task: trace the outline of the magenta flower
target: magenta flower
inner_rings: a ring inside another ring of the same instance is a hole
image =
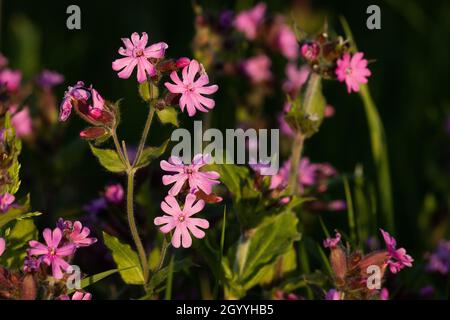
[[[343,57],[337,60],[337,67],[335,71],[337,77],[340,82],[345,82],[347,86],[348,93],[354,92],[358,92],[360,88],[360,84],[365,84],[369,81],[367,79],[371,74],[370,70],[367,68],[368,62],[366,59],[362,59],[364,54],[361,52],[357,52],[351,58],[349,53],[344,53]]]
[[[46,245],[34,240],[30,241],[29,242],[30,249],[27,251],[31,255],[40,256],[41,261],[46,264],[52,267],[52,273],[54,278],[59,279],[63,279],[63,272],[61,271],[66,271],[70,266],[63,258],[71,255],[75,252],[76,246],[72,244],[64,245],[60,247],[60,243],[62,238],[62,233],[60,229],[56,227],[53,231],[47,227],[43,232],[43,236],[46,243]]]
[[[297,58],[299,54],[299,45],[295,34],[289,26],[283,23],[278,32],[277,37],[277,44],[280,51],[283,56],[289,60],[293,60]]]
[[[254,40],[257,36],[258,28],[262,23],[263,21],[266,9],[266,4],[261,2],[254,7],[250,9],[240,12],[236,17],[234,23],[235,28],[239,31],[245,34],[246,38],[250,40]]]
[[[296,96],[298,92],[303,86],[307,81],[310,74],[310,70],[309,66],[305,65],[301,66],[297,68],[295,63],[288,63],[286,66],[285,73],[287,78],[283,84],[283,90],[287,93],[292,94],[290,95]]]
[[[121,47],[118,51],[119,54],[126,57],[113,61],[112,68],[115,71],[120,71],[118,74],[119,78],[128,79],[136,66],[137,66],[137,79],[140,84],[146,81],[148,76],[152,77],[156,75],[156,68],[150,59],[159,59],[164,57],[165,51],[168,47],[167,43],[161,42],[147,46],[148,38],[147,32],[143,32],[141,38],[137,32],[135,32],[131,35],[131,39],[127,38],[122,38],[125,48]]]
[[[105,108],[105,102],[103,98],[92,86],[86,88],[82,81],[78,81],[76,85],[72,87],[68,87],[68,89],[65,93],[63,100],[60,107],[60,121],[66,121],[69,116],[70,116],[72,108],[76,107],[79,112],[85,116],[87,120],[96,124],[107,122],[111,120],[112,116],[108,114]]]
[[[181,244],[185,248],[191,247],[192,239],[190,233],[196,238],[200,239],[205,236],[205,232],[199,228],[205,229],[209,228],[209,223],[207,220],[199,218],[192,218],[193,215],[199,212],[203,209],[205,204],[203,200],[199,200],[194,204],[196,197],[192,194],[188,194],[186,197],[183,209],[181,209],[176,199],[172,195],[167,196],[161,204],[161,209],[168,214],[160,217],[156,217],[154,220],[155,226],[163,225],[160,229],[162,233],[167,233],[174,229],[175,229],[171,243],[175,248],[179,248]]]
[[[50,89],[55,86],[61,84],[64,80],[64,76],[57,72],[49,70],[43,70],[36,78],[36,83],[42,88],[47,90]]]
[[[11,92],[15,91],[19,88],[22,77],[22,76],[21,72],[17,70],[5,69],[0,71],[0,86],[4,86],[5,87],[7,91]]]
[[[189,58],[185,57],[181,57],[176,60],[176,67],[181,69],[188,66],[189,65],[191,60]]]
[[[269,188],[270,189],[272,190],[277,189],[283,189],[287,186],[289,177],[289,173],[291,165],[289,160],[284,162],[282,166],[278,171],[279,172],[271,177],[271,182]]]
[[[336,231],[335,236],[336,234],[335,238],[331,237],[328,238],[323,241],[323,245],[325,248],[329,248],[331,249],[336,248],[339,243],[341,240],[341,235],[340,233]]]
[[[15,105],[8,108],[12,115],[11,122],[11,123],[15,130],[17,136],[20,137],[28,136],[28,135],[32,134],[33,130],[32,120],[30,114],[28,106],[24,106],[21,111],[17,111],[17,106]]]
[[[183,80],[180,79],[176,71],[174,71],[169,75],[174,84],[166,81],[165,85],[168,90],[172,93],[181,95],[179,104],[182,112],[186,106],[189,117],[190,116],[194,116],[197,110],[204,112],[208,112],[208,109],[213,109],[215,105],[215,100],[202,96],[205,95],[209,95],[215,93],[218,89],[217,85],[206,86],[209,82],[209,77],[204,71],[200,71],[200,64],[195,60],[191,60],[188,66],[184,67],[182,70],[182,76]],[[197,78],[197,73],[201,72]]]
[[[6,248],[6,244],[5,239],[0,237],[0,255],[1,257],[4,252]]]
[[[396,249],[396,240],[387,232],[381,229],[380,229],[386,245],[389,256],[388,264],[392,273],[397,273],[405,267],[411,267],[413,261],[414,261],[410,255],[406,254],[406,250],[404,248]]]
[[[341,293],[335,289],[331,289],[326,293],[325,300],[342,300],[341,295]]]
[[[82,247],[86,247],[91,245],[97,242],[97,238],[89,237],[90,233],[90,229],[87,227],[83,227],[80,221],[77,221],[73,223],[73,227],[71,231],[68,236],[69,237],[69,241],[74,244],[77,248]]]
[[[15,196],[7,192],[1,195],[0,196],[0,211],[1,213],[5,213],[10,207],[11,205],[15,200]]]
[[[105,189],[105,197],[107,201],[113,204],[121,204],[124,198],[124,190],[121,184],[110,184],[112,185],[108,185]]]
[[[263,54],[250,58],[244,61],[242,65],[245,73],[250,79],[255,84],[270,80],[272,78],[272,74],[270,70],[271,64],[271,60],[266,55]]]
[[[61,295],[59,298],[59,300],[91,300],[92,298],[92,297],[91,293],[77,291],[72,295],[72,297],[67,296],[69,295]]]
[[[162,160],[160,163],[161,168],[166,171],[175,172],[173,175],[163,175],[162,180],[164,185],[169,185],[175,183],[169,191],[169,194],[175,196],[180,192],[186,181],[188,182],[190,191],[201,189],[207,195],[211,194],[213,186],[220,183],[217,179],[219,179],[221,175],[214,171],[201,172],[200,169],[209,162],[210,156],[208,155],[196,154],[193,159],[192,164],[187,165],[183,164],[182,159],[174,156],[170,156],[169,161]]]
[[[389,300],[389,292],[387,288],[382,288],[380,291],[380,300]]]
[[[308,61],[312,61],[316,60],[319,54],[320,48],[317,43],[312,43],[310,44],[303,44],[301,48],[301,53],[304,58]]]

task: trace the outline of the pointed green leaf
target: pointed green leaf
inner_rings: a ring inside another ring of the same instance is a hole
[[[126,168],[119,156],[115,150],[107,149],[103,149],[97,148],[90,144],[90,147],[92,152],[97,158],[102,166],[109,171],[117,173],[126,171]]]
[[[178,117],[178,113],[176,109],[170,106],[166,106],[161,110],[157,110],[156,113],[158,117],[162,124],[171,124],[177,127],[179,126]]]
[[[136,165],[136,168],[141,168],[147,166],[155,159],[159,158],[165,151],[170,141],[171,140],[166,140],[161,146],[157,147],[147,147],[144,149],[138,162]]]

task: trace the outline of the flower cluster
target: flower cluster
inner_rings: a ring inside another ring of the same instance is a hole
[[[214,171],[201,171],[201,168],[205,166],[210,160],[210,155],[197,154],[193,159],[191,164],[184,164],[182,159],[174,156],[170,157],[168,161],[164,160],[160,162],[161,169],[171,173],[162,177],[162,181],[164,185],[173,185],[165,199],[161,204],[161,209],[167,214],[154,220],[155,225],[163,225],[160,229],[162,233],[167,233],[175,229],[172,238],[172,245],[177,249],[181,245],[185,248],[191,247],[192,239],[190,233],[197,238],[202,238],[206,235],[200,228],[206,229],[209,228],[209,223],[206,219],[194,218],[191,216],[203,210],[206,201],[211,202],[218,202],[222,199],[212,194],[212,190],[213,186],[219,184],[220,175]],[[184,205],[181,209],[175,197],[181,194],[186,194]]]
[[[89,246],[97,242],[96,238],[90,237],[90,228],[83,226],[80,221],[73,222],[60,219],[55,229],[46,228],[43,232],[44,243],[33,240],[29,241],[29,246],[28,255],[24,267],[24,272],[36,272],[42,264],[51,267],[53,277],[58,280],[63,278],[65,273],[70,267],[69,262],[78,248]]]

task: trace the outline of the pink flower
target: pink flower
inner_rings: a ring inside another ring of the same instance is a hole
[[[333,106],[331,105],[326,105],[324,112],[324,117],[328,118],[334,116],[335,112],[335,110]]]
[[[380,300],[389,300],[389,293],[388,289],[384,288],[382,288],[380,292]]]
[[[0,196],[0,211],[1,213],[5,213],[10,207],[11,205],[15,200],[15,196],[7,192],[1,195]]]
[[[107,116],[104,106],[105,102],[103,98],[92,86],[86,88],[82,81],[78,81],[76,85],[72,87],[68,87],[68,89],[65,93],[63,100],[60,107],[60,121],[66,121],[70,115],[73,107],[78,107],[78,111],[84,115],[90,122],[105,122],[104,118],[108,121],[111,116]]]
[[[277,174],[272,176],[271,181],[269,188],[270,189],[272,190],[277,189],[283,189],[287,186],[289,177],[289,173],[291,165],[289,160],[284,162],[281,168],[279,169]]]
[[[119,204],[123,201],[124,195],[124,190],[121,184],[113,184],[108,186],[107,186],[105,190],[105,197],[108,202],[115,204]]]
[[[192,239],[190,233],[195,237],[200,239],[205,236],[205,232],[199,228],[205,229],[209,228],[209,223],[207,220],[199,218],[192,218],[193,215],[199,212],[203,209],[205,204],[203,200],[199,200],[194,204],[196,197],[192,194],[188,194],[186,197],[183,209],[181,209],[176,199],[172,195],[167,196],[161,204],[161,209],[168,214],[160,217],[156,217],[154,220],[155,226],[163,225],[160,229],[162,233],[167,233],[174,229],[175,229],[172,239],[172,244],[175,248],[179,248],[181,244],[185,248],[192,246]]]
[[[204,112],[208,112],[208,109],[213,109],[215,105],[215,100],[202,96],[205,95],[209,95],[215,93],[218,89],[217,85],[206,86],[209,82],[209,78],[207,74],[200,70],[200,64],[195,60],[191,60],[188,66],[184,67],[182,71],[182,81],[175,70],[170,75],[171,80],[176,84],[168,82],[165,83],[166,88],[172,93],[177,94],[181,94],[180,101],[180,107],[183,112],[186,106],[189,116],[194,116],[197,110]],[[197,78],[197,73],[201,72]]]
[[[297,95],[298,91],[301,89],[308,79],[310,72],[309,66],[305,65],[301,66],[297,68],[295,63],[288,63],[286,66],[285,73],[287,78],[283,84],[283,90],[287,93],[292,94],[293,96]]]
[[[250,40],[254,40],[257,35],[258,27],[262,24],[264,17],[266,9],[266,4],[261,2],[254,7],[250,9],[240,12],[236,17],[234,23],[235,28],[239,31],[245,34],[246,38]]]
[[[22,76],[21,72],[17,70],[5,69],[0,71],[0,84],[1,86],[5,86],[6,90],[11,92],[15,91],[19,88]]]
[[[61,295],[59,298],[59,300],[90,300],[92,299],[92,295],[91,294],[86,292],[77,291],[72,295],[71,299],[68,295]]]
[[[304,58],[309,61],[313,61],[317,59],[320,49],[318,45],[316,43],[312,43],[310,44],[303,44],[301,48],[301,53]]]
[[[12,116],[11,121],[12,125],[14,128],[17,136],[20,137],[28,136],[28,135],[32,134],[33,130],[32,120],[29,112],[29,108],[26,106],[22,108],[23,109],[17,112],[17,105],[16,107],[15,105],[10,107],[9,111],[11,112]]]
[[[293,60],[297,58],[299,54],[299,45],[295,34],[289,26],[285,24],[283,24],[278,32],[277,37],[277,43],[280,50],[284,57],[290,60]]]
[[[86,247],[91,245],[97,242],[97,238],[89,237],[90,233],[90,229],[87,227],[83,227],[80,221],[76,221],[73,225],[72,231],[68,235],[70,242],[74,244],[77,248],[82,247]]]
[[[342,300],[341,295],[341,293],[335,289],[330,289],[327,293],[325,297],[325,300]]]
[[[339,243],[341,240],[341,235],[340,233],[336,231],[336,234],[335,238],[331,237],[326,239],[323,241],[323,245],[325,248],[329,248],[331,249],[336,248]]]
[[[177,59],[176,64],[177,68],[181,68],[180,69],[185,67],[189,65],[191,60],[189,58],[185,57],[180,57],[182,58]]]
[[[1,257],[4,252],[6,247],[6,244],[5,239],[0,237],[0,255]]]
[[[75,251],[75,245],[69,244],[59,247],[62,237],[62,233],[60,229],[56,227],[53,231],[47,227],[43,232],[43,236],[46,243],[46,245],[34,240],[28,242],[31,248],[27,251],[31,255],[40,256],[41,261],[48,265],[48,266],[52,266],[52,273],[54,278],[58,279],[62,279],[63,275],[62,271],[66,271],[70,266],[63,258],[64,257],[72,255]]]
[[[405,267],[411,267],[413,261],[414,261],[410,255],[406,254],[406,250],[404,248],[396,249],[396,240],[387,232],[381,229],[380,229],[386,245],[389,256],[388,264],[392,273],[397,273]]]
[[[271,61],[266,55],[262,54],[248,59],[243,62],[243,68],[246,75],[250,78],[253,83],[258,83],[270,80],[272,78],[272,74],[270,70],[271,65]]]
[[[213,186],[220,183],[217,179],[221,176],[215,171],[202,172],[198,170],[205,165],[206,165],[210,158],[209,155],[196,154],[193,159],[192,164],[187,165],[183,164],[182,159],[174,156],[170,156],[169,161],[162,160],[160,163],[161,168],[166,171],[175,172],[173,175],[163,175],[162,180],[164,185],[169,185],[175,183],[169,191],[169,194],[175,196],[180,192],[186,181],[188,182],[190,190],[200,189],[207,195],[211,194]]]
[[[337,60],[337,67],[335,71],[337,77],[340,82],[345,82],[347,86],[348,93],[354,92],[358,92],[361,84],[365,84],[369,81],[367,79],[371,74],[370,70],[367,68],[368,62],[366,59],[362,59],[364,54],[361,52],[357,52],[351,58],[349,53],[344,53],[343,57]]]
[[[148,38],[147,33],[143,32],[140,38],[138,33],[134,32],[131,36],[131,39],[127,38],[122,38],[125,48],[121,47],[118,51],[119,54],[126,57],[113,61],[112,68],[115,71],[119,71],[118,76],[123,79],[128,79],[136,66],[137,66],[137,79],[140,84],[146,81],[148,76],[152,77],[152,76],[156,75],[156,69],[153,63],[148,59],[159,59],[164,57],[165,51],[168,47],[167,43],[161,42],[147,46]]]

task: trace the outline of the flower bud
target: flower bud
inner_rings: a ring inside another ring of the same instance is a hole
[[[190,63],[190,59],[186,57],[183,57],[179,58],[176,62],[176,66],[181,69],[182,68],[183,68],[189,65]]]
[[[105,128],[101,127],[90,127],[80,132],[80,137],[87,140],[92,140],[97,139],[106,135],[107,134],[107,130]]]

